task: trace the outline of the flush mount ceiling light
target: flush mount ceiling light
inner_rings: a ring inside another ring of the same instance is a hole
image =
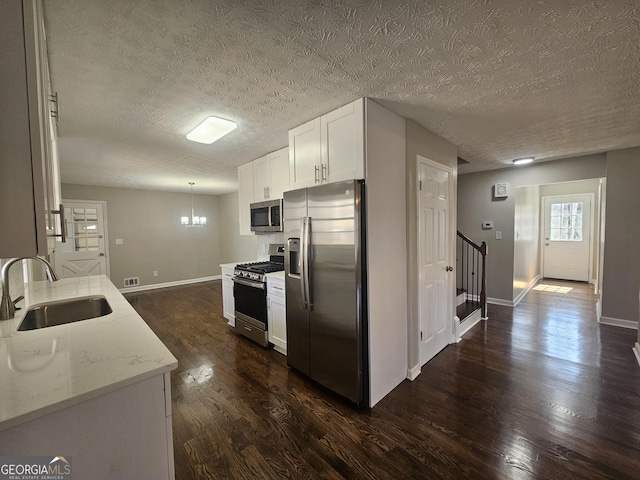
[[[214,142],[237,128],[237,124],[232,121],[213,116],[209,116],[199,125],[189,133],[186,136],[187,139],[192,141],[206,144],[210,144]]]
[[[202,216],[195,216],[194,212],[193,195],[193,188],[194,182],[189,182],[191,190],[191,217],[183,216],[181,218],[181,224],[187,228],[202,227],[206,224],[206,217]]]
[[[524,157],[526,158],[522,158],[513,160],[513,164],[516,165],[522,165],[531,163],[534,161],[534,157]]]

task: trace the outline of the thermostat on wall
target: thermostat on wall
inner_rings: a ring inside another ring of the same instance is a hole
[[[494,197],[497,198],[504,198],[508,197],[508,184],[506,183],[496,183],[494,186]]]
[[[489,230],[493,229],[493,221],[483,221],[482,224],[482,229],[485,230]]]

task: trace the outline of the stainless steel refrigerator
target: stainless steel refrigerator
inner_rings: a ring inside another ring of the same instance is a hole
[[[366,272],[364,182],[356,180],[327,184],[284,193],[285,284],[286,288],[287,364],[333,391],[357,404],[368,401],[368,389]]]

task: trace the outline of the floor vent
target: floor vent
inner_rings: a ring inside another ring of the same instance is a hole
[[[124,286],[125,288],[128,287],[138,286],[140,284],[139,277],[132,277],[130,278],[125,278],[124,281]]]

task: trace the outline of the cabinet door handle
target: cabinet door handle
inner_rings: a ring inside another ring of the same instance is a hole
[[[315,167],[315,183],[319,183],[320,182],[319,177],[319,167],[317,164]]]
[[[328,171],[327,164],[322,163],[322,182],[327,182],[327,169]]]
[[[65,218],[65,213],[63,204],[59,204],[59,210],[52,210],[51,213],[60,215],[61,228],[60,229],[60,234],[54,234],[50,236],[54,237],[61,237],[61,242],[65,244],[67,237],[67,228]]]

